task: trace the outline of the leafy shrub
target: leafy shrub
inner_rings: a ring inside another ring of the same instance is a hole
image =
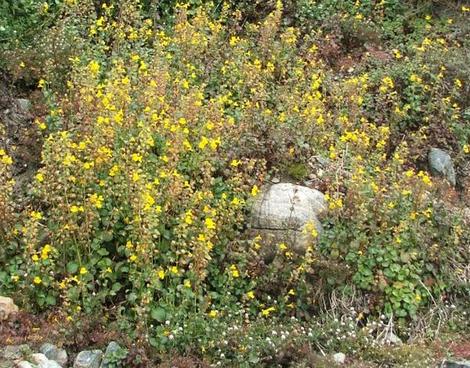
[[[29,207],[19,214],[13,214],[7,153],[2,154],[0,211],[3,230],[1,261],[6,267],[0,278],[2,290],[17,294],[34,309],[60,308],[70,322],[80,322],[81,313],[91,314],[110,309],[105,319],[115,319],[121,328],[162,351],[209,351],[220,356],[221,365],[234,358],[256,364],[269,355],[273,365],[283,360],[273,356],[282,338],[273,345],[266,340],[267,331],[277,319],[298,318],[307,322],[328,305],[329,292],[360,293],[356,302],[372,319],[384,312],[390,317],[412,318],[455,287],[454,263],[461,263],[459,243],[469,238],[465,230],[434,201],[434,184],[418,164],[443,121],[451,121],[444,143],[459,150],[460,161],[466,161],[468,132],[460,103],[466,101],[456,76],[433,64],[432,57],[441,59],[450,43],[440,41],[439,29],[425,37],[429,20],[417,20],[416,38],[394,50],[386,62],[364,60],[353,73],[339,74],[329,66],[321,42],[332,42],[327,28],[314,33],[283,24],[292,3],[264,5],[273,10],[262,22],[245,23],[244,15],[225,6],[207,9],[194,2],[176,5],[173,20],[157,25],[150,12],[170,3],[126,1],[115,3],[65,1],[57,11],[61,20],[50,27],[37,44],[42,60],[30,60],[31,47],[11,52],[10,67],[19,77],[37,79],[50,113],[36,122],[44,140],[41,165],[31,186]],[[264,238],[241,239],[247,207],[270,169],[284,168],[299,181],[311,173],[305,163],[312,155],[323,156],[327,167],[316,175],[318,186],[328,192],[330,214],[323,234],[307,228],[315,239],[303,255],[295,252],[291,244],[275,244],[270,261],[262,253]],[[322,1],[318,6],[309,3],[312,18],[340,19],[341,55],[360,51],[392,17],[375,3]],[[222,346],[220,332],[233,323],[264,339],[250,351],[250,340],[238,335]],[[294,322],[292,328],[308,344],[316,340]],[[367,322],[356,316],[347,321],[353,327]],[[387,2],[390,11],[402,11],[399,2]],[[48,39],[58,40],[57,48],[49,47]],[[330,348],[342,346],[335,339]]]
[[[407,152],[406,145],[395,151],[393,162],[388,163],[384,161],[384,155],[377,147],[376,166],[364,166],[363,160],[357,156],[349,180],[340,183],[349,189],[343,196],[339,190],[330,195],[330,207],[337,216],[332,218],[331,225],[322,239],[322,249],[331,258],[344,261],[351,269],[353,275],[352,280],[358,287],[371,293],[371,307],[399,317],[415,316],[418,309],[434,298],[438,299],[452,284],[452,264],[454,248],[460,243],[461,229],[453,225],[451,217],[443,222],[440,210],[434,206],[430,193],[432,182],[426,173],[414,171],[403,166]]]

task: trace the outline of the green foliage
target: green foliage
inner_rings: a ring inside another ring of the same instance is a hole
[[[307,179],[308,174],[308,169],[305,163],[294,163],[289,165],[287,169],[287,173],[293,178],[298,181]]]
[[[15,208],[10,154],[5,146],[0,153],[0,290],[16,296],[31,310],[57,310],[69,323],[80,324],[83,317],[113,310],[103,318],[114,321],[135,340],[144,340],[157,351],[205,354],[214,365],[275,366],[290,360],[302,367],[301,350],[313,344],[354,354],[373,341],[379,341],[382,330],[398,316],[402,335],[410,332],[405,328],[452,295],[462,298],[468,284],[461,270],[468,261],[461,246],[470,240],[465,224],[438,200],[440,186],[419,166],[430,145],[438,142],[452,149],[460,168],[469,160],[468,77],[463,36],[451,32],[453,22],[432,13],[427,1],[419,8],[400,1],[351,1],[221,2],[125,1],[73,1],[1,3],[0,15],[8,13],[2,31],[9,40],[2,54],[11,75],[42,90],[48,113],[35,118],[35,126],[44,138],[40,166],[28,191],[29,204],[20,211]],[[323,168],[314,173],[317,187],[327,193],[329,212],[321,235],[311,223],[303,231],[310,241],[303,250],[295,248],[290,234],[275,242],[262,234],[242,235],[249,207],[270,167],[299,181],[307,178],[313,169],[304,162],[314,155],[330,158]],[[115,366],[125,365],[125,351],[113,357]],[[41,33],[29,41],[27,31]],[[399,365],[408,358],[395,358]],[[344,59],[354,62],[344,68]]]

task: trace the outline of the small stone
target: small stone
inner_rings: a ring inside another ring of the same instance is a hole
[[[6,346],[3,350],[3,358],[7,360],[12,360],[21,359],[22,357],[31,353],[31,350],[28,345],[24,344],[22,345],[12,345]]]
[[[11,298],[7,297],[0,296],[0,321],[5,320],[6,320],[12,315],[16,314],[19,310],[18,306],[16,306]]]
[[[100,350],[93,350],[91,351],[83,351],[78,354],[74,362],[73,368],[99,368],[102,360],[103,352]]]
[[[57,348],[54,344],[46,343],[40,347],[39,351],[45,355],[49,360],[52,360],[56,362],[63,367],[67,364],[68,360],[68,356],[66,350]]]
[[[31,354],[30,359],[32,362],[38,366],[38,368],[61,368],[61,367],[57,362],[53,360],[49,360],[44,354],[40,353],[34,353],[36,354]]]
[[[30,358],[33,363],[36,364],[48,363],[48,359],[44,354],[40,353],[33,353],[35,354],[31,354]]]
[[[277,184],[280,183],[280,179],[277,177],[273,177],[271,181],[273,184]]]
[[[21,361],[15,364],[15,366],[17,368],[34,368],[36,367],[29,362],[27,361]]]
[[[62,366],[57,362],[53,360],[48,360],[47,362],[40,364],[39,364],[38,368],[62,368]]]
[[[344,364],[346,359],[346,355],[344,353],[338,352],[340,353],[335,353],[333,356],[335,363],[340,364]]]
[[[466,361],[461,360],[463,361],[446,360],[443,364],[442,367],[445,368],[470,368],[470,361],[464,360]]]
[[[392,332],[390,332],[385,336],[384,341],[386,344],[395,345],[400,345],[403,343],[401,339],[396,335]]]
[[[118,352],[122,350],[121,346],[117,343],[113,341],[111,341],[106,348],[100,368],[110,368],[111,358]]]
[[[428,161],[431,172],[435,175],[439,175],[445,178],[452,186],[456,186],[456,175],[452,160],[450,155],[446,152],[438,148],[431,148],[428,155]]]

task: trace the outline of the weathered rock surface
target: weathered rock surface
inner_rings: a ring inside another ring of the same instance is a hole
[[[17,313],[19,310],[18,306],[16,306],[11,298],[7,297],[0,296],[0,321],[8,319],[11,316]]]
[[[319,191],[302,186],[289,183],[281,183],[277,184],[273,184],[262,192],[255,201],[252,210],[250,237],[260,235],[263,239],[263,244],[273,244],[277,242],[285,242],[299,252],[304,252],[308,245],[315,241],[315,233],[320,233],[322,229],[319,219],[327,210],[327,204],[324,195]]]
[[[27,361],[21,361],[15,364],[15,368],[37,368],[29,362]]]
[[[73,368],[100,368],[101,360],[102,362],[103,352],[100,350],[94,350],[90,351],[83,351],[78,354],[74,362]]]
[[[4,359],[9,360],[15,360],[23,358],[26,355],[30,354],[31,350],[28,345],[24,344],[22,345],[9,345],[4,347],[1,354]]]
[[[428,161],[431,171],[434,175],[438,175],[444,177],[452,186],[456,186],[456,175],[452,160],[448,153],[438,148],[431,148],[428,154]]]
[[[327,207],[324,195],[319,191],[302,186],[288,183],[279,183],[271,186],[260,195],[255,202],[252,212],[252,227],[264,229],[287,229],[298,230],[310,220],[314,221],[317,220],[317,216],[325,212]]]
[[[36,353],[31,355],[29,360],[33,363],[36,364],[37,368],[63,368],[57,362],[53,360],[49,360],[44,354],[40,353]]]
[[[49,343],[45,343],[40,347],[39,351],[42,353],[50,360],[56,361],[57,363],[63,367],[65,367],[68,361],[68,356],[66,350],[62,349],[60,349],[54,345]]]
[[[470,361],[466,360],[456,361],[452,360],[448,360],[444,362],[442,366],[444,368],[470,368]]]

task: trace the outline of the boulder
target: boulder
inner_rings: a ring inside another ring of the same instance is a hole
[[[15,360],[23,358],[25,356],[30,354],[31,350],[29,346],[25,344],[21,345],[11,345],[5,346],[2,352],[2,357],[7,360]]]
[[[47,357],[44,354],[40,353],[33,353],[35,354],[31,354],[30,358],[31,362],[37,365],[44,365],[49,361]]]
[[[303,254],[310,243],[315,241],[315,233],[320,233],[322,229],[319,219],[327,211],[327,204],[324,195],[317,190],[302,186],[289,183],[278,183],[265,188],[255,200],[252,208],[249,235],[254,237],[259,235],[263,240],[263,244],[271,245],[275,243],[284,242],[298,252]]]
[[[43,354],[41,353],[36,353],[31,355],[29,360],[33,363],[34,363],[37,368],[62,368],[56,361],[50,360]]]
[[[441,176],[445,178],[452,186],[456,186],[456,175],[452,160],[448,153],[438,148],[431,148],[428,154],[428,161],[431,172],[435,175]]]
[[[73,368],[99,368],[102,360],[103,352],[100,350],[93,350],[91,351],[83,351],[78,354],[74,362]]]
[[[29,362],[27,361],[20,361],[15,364],[15,368],[37,368]]]
[[[57,348],[55,345],[49,343],[45,343],[40,347],[39,351],[43,354],[50,360],[52,360],[56,362],[63,367],[65,367],[67,363],[68,359],[68,356],[66,350]]]
[[[16,306],[11,298],[7,297],[0,296],[0,321],[8,319],[10,316],[16,314],[19,310],[18,306]]]

